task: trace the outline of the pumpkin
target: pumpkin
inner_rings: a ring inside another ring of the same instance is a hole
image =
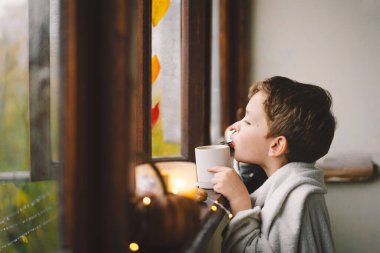
[[[158,177],[164,193],[163,195],[148,193],[141,196],[136,196],[133,202],[132,214],[131,218],[134,232],[131,239],[139,245],[142,250],[163,249],[169,249],[178,248],[192,238],[198,232],[200,224],[200,205],[194,200],[186,197],[173,194],[168,192],[163,178],[155,164],[150,158],[143,154],[142,157],[147,160]]]
[[[200,222],[200,205],[193,200],[189,198],[168,193],[167,195],[159,196],[152,194],[138,197],[133,212],[134,231],[133,240],[137,242],[142,249],[156,249],[177,248],[185,243],[195,235],[199,228]],[[150,201],[145,201],[148,197]]]

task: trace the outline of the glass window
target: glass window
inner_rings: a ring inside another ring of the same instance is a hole
[[[181,153],[181,61],[181,0],[168,0],[164,1],[153,1],[152,4],[152,155],[156,157],[163,156],[179,156]]]
[[[26,0],[11,1],[9,0],[0,0],[0,171],[26,171],[30,166],[29,151],[29,129],[28,80],[29,76],[28,65],[28,8]]]
[[[27,0],[0,0],[0,252],[20,253],[49,252],[55,252],[58,248],[58,218],[57,183],[53,181],[30,182],[31,157],[30,152],[29,88],[30,46],[29,26],[30,16],[30,7]],[[50,7],[57,6],[56,2],[50,1]],[[43,1],[33,1],[33,4],[44,4]],[[48,13],[40,13],[41,16],[48,15],[49,9],[44,8]],[[40,6],[33,10],[38,10]],[[45,50],[48,55],[49,50]],[[58,130],[54,130],[56,134]]]
[[[220,12],[219,7],[219,0],[212,0],[212,33],[211,42],[212,44],[211,67],[211,120],[210,124],[211,130],[211,142],[215,144],[219,144],[223,139],[224,134],[221,130],[221,97],[220,68],[220,48],[219,44],[220,32],[219,16],[218,13]]]
[[[59,75],[58,77],[59,61],[58,53],[59,45],[59,40],[58,36],[59,32],[58,13],[58,0],[50,0],[50,51],[50,109],[51,149],[51,160],[55,162],[59,162],[59,130],[60,132],[59,123]]]

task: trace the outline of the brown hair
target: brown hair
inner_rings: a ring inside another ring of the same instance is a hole
[[[300,83],[284,77],[276,76],[252,85],[249,91],[249,98],[260,91],[264,92],[268,96],[264,102],[264,108],[267,116],[269,131],[267,137],[285,136],[288,142],[288,151],[285,155],[289,162],[313,162],[325,155],[328,151],[334,136],[336,121],[331,111],[332,97],[328,91],[316,85]]]

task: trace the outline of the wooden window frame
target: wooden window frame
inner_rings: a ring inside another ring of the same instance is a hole
[[[131,233],[131,220],[126,218],[130,215],[131,206],[130,200],[134,191],[134,170],[129,169],[132,154],[131,141],[134,137],[131,131],[132,109],[131,102],[137,82],[136,68],[137,64],[136,44],[137,30],[137,0],[68,0],[60,2],[60,85],[63,98],[61,120],[63,127],[62,141],[63,145],[63,168],[61,185],[63,210],[61,223],[63,233],[62,248],[71,252],[128,252],[128,239]]]
[[[172,157],[155,157],[154,161],[195,161],[194,150],[197,146],[209,144],[210,138],[211,76],[210,78],[211,68],[211,0],[183,0],[181,9],[182,13],[181,18],[181,116],[181,155]],[[139,79],[138,84],[139,86],[136,106],[138,115],[144,115],[141,117],[137,117],[137,125],[136,129],[138,129],[136,146],[137,150],[143,151],[152,157],[151,101],[151,5],[151,0],[141,0],[139,3],[139,15],[138,32],[139,36],[138,51],[139,66],[138,73]]]
[[[221,111],[223,112],[221,116],[221,129],[222,134],[228,126],[239,120],[244,116],[246,104],[248,100],[248,94],[247,90],[250,84],[249,75],[251,68],[250,61],[251,55],[250,51],[251,45],[247,43],[251,43],[250,37],[249,24],[251,21],[251,1],[220,0],[220,41],[221,63]]]
[[[195,161],[194,149],[198,146],[210,143],[210,119],[211,97],[211,28],[212,0],[183,0],[182,13],[182,86],[182,139],[181,148],[183,157],[187,160],[191,161]]]
[[[50,24],[50,0],[30,0],[28,3],[28,16],[29,38],[28,42],[29,50],[28,58],[29,64],[29,125],[30,139],[30,171],[0,172],[0,180],[5,181],[36,181],[56,179],[57,172],[59,168],[59,162],[51,160],[51,142],[50,119]]]
[[[136,120],[135,128],[136,138],[135,148],[137,151],[141,151],[149,155],[152,155],[152,142],[151,119],[151,109],[152,105],[151,98],[152,94],[151,81],[151,74],[152,68],[151,64],[152,40],[152,27],[151,23],[152,17],[152,0],[140,0],[138,3],[138,22],[137,26],[138,32],[137,31],[138,65],[138,84],[136,92],[136,99],[134,103],[136,110],[136,115],[133,116]]]
[[[50,119],[50,0],[31,0],[28,2],[29,16],[29,107],[30,129],[30,159],[31,163],[30,174],[30,180],[36,181],[53,179],[58,167],[58,162],[53,163],[51,157],[51,142]]]

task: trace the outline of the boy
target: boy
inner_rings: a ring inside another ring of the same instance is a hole
[[[335,252],[331,232],[329,217],[324,198],[326,191],[324,184],[322,171],[314,167],[314,162],[328,152],[334,135],[335,127],[335,119],[331,112],[331,97],[328,92],[317,86],[297,82],[284,77],[276,76],[251,86],[249,93],[249,102],[246,108],[246,116],[240,121],[235,123],[231,128],[237,131],[232,136],[233,144],[235,151],[235,159],[240,162],[259,165],[263,168],[268,177],[267,181],[250,196],[238,174],[233,169],[224,167],[213,167],[208,170],[215,173],[212,181],[214,190],[222,194],[229,200],[232,212],[234,216],[223,232],[223,239],[222,248],[223,252]]]

